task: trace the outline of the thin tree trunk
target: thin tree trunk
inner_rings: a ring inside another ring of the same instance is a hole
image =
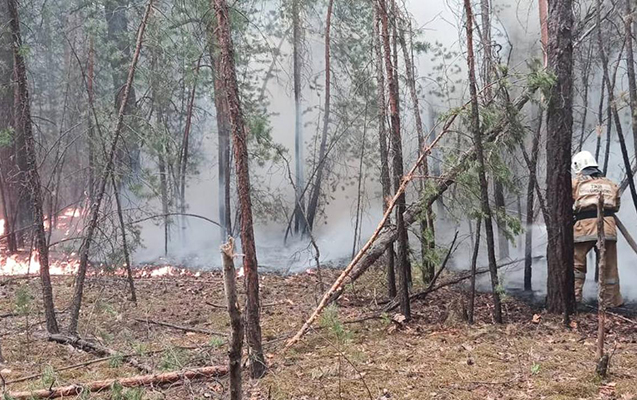
[[[187,114],[180,156],[178,164],[180,167],[180,174],[179,178],[180,186],[180,212],[185,215],[186,211],[186,176],[188,160],[189,144],[190,132],[192,124],[192,117],[196,93],[197,80],[202,57],[203,57],[203,53],[199,58],[195,70],[195,75],[192,89],[190,95],[187,111]],[[185,239],[186,231],[186,222],[185,217],[182,217],[181,225],[182,231],[182,239]]]
[[[627,52],[626,65],[628,74],[628,78],[630,102],[631,117],[634,146],[634,150],[637,154],[637,88],[635,68],[635,62],[633,46],[633,22],[635,18],[633,14],[634,12],[632,5],[633,1],[631,0],[625,0],[625,14],[624,18],[625,36]]]
[[[356,251],[360,237],[360,232],[362,224],[362,215],[363,213],[361,204],[363,195],[364,167],[364,161],[366,140],[367,128],[367,104],[365,110],[363,131],[360,156],[359,163],[359,173],[357,187],[357,201],[355,222],[354,237],[352,251],[352,258],[356,255]]]
[[[93,118],[90,112],[88,114],[88,130],[87,134],[88,146],[88,197],[90,202],[94,201],[95,181],[95,172],[96,168],[95,161],[95,128],[93,122]],[[95,63],[93,38],[92,35],[89,39],[89,47],[87,67],[87,90],[89,98],[89,104],[94,104],[94,80],[95,75],[94,70]]]
[[[106,158],[107,163],[101,177],[99,187],[95,199],[91,205],[90,218],[86,229],[85,236],[80,249],[80,262],[75,282],[75,286],[74,295],[71,307],[70,321],[68,330],[69,334],[76,335],[78,325],[83,293],[85,277],[89,261],[89,254],[94,235],[98,222],[101,204],[106,190],[106,186],[113,171],[115,154],[116,153],[123,126],[123,120],[127,102],[141,50],[143,37],[147,22],[151,12],[153,0],[149,0],[137,34],[136,49],[129,70],[129,72],[119,110],[117,122],[113,136],[113,141]]]
[[[55,315],[52,289],[49,271],[49,254],[44,225],[44,219],[41,183],[38,169],[35,139],[33,135],[26,67],[22,52],[22,42],[20,30],[20,22],[18,12],[18,5],[16,0],[7,0],[14,59],[14,65],[17,87],[16,92],[18,105],[16,119],[19,128],[24,139],[24,156],[27,162],[26,176],[32,202],[35,230],[35,242],[40,264],[40,277],[42,282],[43,300],[48,333],[58,333],[59,330]]]
[[[398,38],[403,54],[405,63],[407,82],[411,97],[414,115],[419,148],[419,152],[423,152],[425,145],[425,134],[421,114],[419,100],[416,85],[416,73],[413,52],[409,52],[405,37],[405,28],[403,18],[399,20],[403,23]],[[423,268],[423,280],[425,284],[428,284],[434,276],[435,266],[433,262],[429,261],[428,253],[434,251],[435,247],[435,233],[434,218],[432,209],[428,206],[424,218],[421,217],[420,225],[421,239],[421,260]],[[425,177],[429,175],[429,167],[427,158],[425,158],[420,169],[420,173]],[[423,193],[426,189],[426,183],[425,178],[420,178],[420,192]]]
[[[220,242],[224,244],[227,238],[232,235],[231,187],[231,142],[230,140],[231,130],[229,118],[229,111],[225,91],[225,84],[219,73],[221,68],[220,59],[214,32],[216,27],[212,19],[208,24],[209,46],[210,57],[213,63],[213,80],[214,98],[218,137],[218,200],[220,231]]]
[[[605,285],[606,273],[606,255],[604,217],[604,195],[600,194],[598,200],[597,209],[598,261],[599,278],[598,291],[598,330],[596,348],[596,355],[598,360],[597,373],[602,377],[606,376],[608,360],[604,361],[605,321],[606,312],[605,295],[606,283]]]
[[[632,199],[636,210],[637,210],[637,190],[635,186],[634,179],[631,166],[622,126],[614,95],[614,83],[611,83],[608,68],[608,60],[604,45],[604,41],[602,33],[601,22],[601,0],[597,0],[597,19],[598,29],[597,27],[598,36],[599,52],[601,59],[603,70],[603,76],[609,89],[608,92],[608,99],[609,107],[612,111],[612,115],[619,140],[624,166],[627,176]],[[608,162],[608,147],[607,149],[605,164]],[[604,171],[607,172],[606,165]]]
[[[307,229],[312,230],[314,226],[314,222],[318,211],[319,198],[321,193],[321,188],[326,161],[327,140],[329,129],[331,94],[331,58],[330,41],[331,23],[333,4],[333,0],[329,0],[327,10],[325,34],[325,97],[323,119],[323,123],[319,155],[315,180],[310,195],[310,199],[308,204],[307,217]],[[297,188],[300,186],[297,183]]]
[[[241,400],[242,396],[242,365],[241,361],[242,355],[243,337],[244,333],[240,307],[238,302],[236,284],[236,275],[234,263],[234,239],[230,237],[227,243],[221,246],[222,259],[223,263],[223,270],[224,286],[228,311],[231,323],[232,330],[228,354],[229,358],[230,398],[232,400]]]
[[[294,222],[295,233],[306,232],[305,199],[304,195],[305,185],[305,176],[304,167],[305,163],[304,152],[303,120],[302,99],[301,89],[302,89],[301,75],[302,61],[301,57],[302,45],[302,36],[300,10],[301,6],[301,0],[292,0],[293,47],[293,77],[295,108],[295,161],[296,189],[295,224]]]
[[[589,80],[591,67],[592,57],[592,52],[593,44],[589,43],[586,59],[583,69],[582,76],[582,84],[584,88],[583,99],[583,104],[584,108],[581,125],[580,137],[579,142],[578,151],[582,151],[586,129],[586,126],[588,111]]]
[[[385,93],[385,83],[383,61],[383,51],[380,39],[380,26],[381,22],[378,2],[374,0],[374,23],[373,27],[377,88],[377,101],[379,136],[380,162],[380,167],[383,202],[383,212],[387,211],[388,202],[392,195],[389,162],[386,122],[386,109],[387,105]],[[394,252],[392,243],[385,253],[387,272],[387,286],[389,298],[394,298],[397,292],[396,287],[396,281],[394,263]],[[391,223],[388,219],[388,224]]]
[[[547,189],[546,201],[549,206],[548,211],[547,231],[549,239],[547,249],[547,310],[552,313],[564,313],[564,322],[568,323],[575,304],[574,287],[572,206],[573,205],[570,168],[571,160],[573,119],[572,115],[573,57],[573,17],[572,0],[550,0],[549,5],[548,28],[549,32],[548,59],[549,70],[556,76],[556,82],[551,89],[547,109],[547,139],[546,143],[547,175],[546,185]]]
[[[599,156],[601,148],[602,127],[603,121],[603,110],[605,91],[605,80],[602,76],[602,84],[600,92],[600,99],[598,107],[598,123],[596,129],[596,136],[597,134],[596,144],[595,159],[599,161]]]
[[[475,237],[473,252],[471,262],[471,268],[470,295],[468,309],[468,320],[469,324],[473,324],[474,322],[475,298],[476,290],[476,272],[477,260],[479,253],[480,242],[481,232],[481,225],[482,219],[478,217],[476,226]]]
[[[543,55],[543,64],[545,68],[548,66],[548,59],[549,37],[549,24],[548,19],[549,7],[548,0],[539,0],[539,10],[541,33],[541,40]]]
[[[127,278],[131,295],[130,300],[137,305],[137,300],[130,256],[126,233],[126,228],[118,189],[114,174],[111,174],[111,182],[113,187],[118,219],[119,220],[122,237],[122,248],[127,274]]]
[[[464,0],[464,4],[466,15],[467,55],[467,59],[469,75],[469,83],[471,99],[471,127],[478,165],[478,172],[481,189],[481,209],[484,216],[488,255],[494,305],[494,320],[498,323],[503,323],[497,271],[497,266],[495,256],[493,227],[492,224],[492,213],[489,205],[488,184],[486,176],[483,148],[483,141],[479,116],[479,108],[476,83],[474,54],[473,49],[473,14],[470,0]]]
[[[261,334],[259,302],[259,288],[258,267],[254,236],[252,210],[250,191],[249,162],[247,143],[247,128],[245,124],[240,99],[234,59],[234,50],[232,40],[228,6],[225,0],[213,0],[213,7],[215,11],[217,20],[217,42],[220,48],[220,77],[226,83],[225,94],[229,109],[229,116],[233,139],[236,166],[237,188],[241,213],[241,239],[244,256],[243,265],[245,273],[246,293],[247,298],[246,307],[246,332],[249,346],[251,374],[252,378],[260,378],[266,373],[266,367],[261,340]]]
[[[530,161],[529,166],[529,179],[527,187],[526,212],[525,254],[524,281],[524,291],[532,291],[533,237],[533,230],[535,211],[534,207],[535,199],[534,193],[537,182],[537,163],[539,156],[539,145],[541,134],[543,115],[543,110],[540,108],[538,120],[538,127],[532,140]]]
[[[160,180],[160,189],[162,206],[164,234],[164,255],[168,255],[168,251],[170,236],[170,220],[168,215],[169,211],[168,188],[166,165],[164,155],[165,149],[163,145],[158,154],[158,164]]]
[[[390,116],[392,133],[391,134],[393,177],[394,188],[397,192],[400,187],[404,176],[403,167],[400,119],[398,104],[398,90],[395,67],[391,58],[392,53],[391,49],[389,31],[389,18],[387,0],[379,0],[379,6],[382,30],[382,36],[389,91]],[[409,284],[407,243],[408,237],[403,214],[407,208],[404,191],[396,200],[396,226],[398,233],[397,253],[398,291],[398,296],[400,300],[400,312],[408,321],[411,317],[411,310],[409,298]]]

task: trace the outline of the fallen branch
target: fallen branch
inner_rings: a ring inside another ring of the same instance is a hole
[[[157,325],[171,328],[187,332],[200,333],[210,335],[221,336],[225,337],[228,334],[208,330],[199,328],[181,326],[161,321],[156,321],[147,319],[133,318],[134,320],[138,322]]]
[[[137,387],[155,385],[161,385],[183,383],[184,381],[211,377],[219,377],[227,374],[227,367],[223,366],[211,366],[182,371],[137,376],[126,378],[101,380],[83,384],[75,384],[67,386],[54,388],[31,391],[15,392],[5,392],[3,397],[16,400],[39,399],[48,399],[72,396],[77,396],[83,393],[92,393],[99,392],[111,389],[113,385],[117,383],[123,387]]]
[[[112,357],[122,355],[113,350],[77,337],[60,334],[52,334],[48,336],[48,340],[63,344],[68,344],[80,350],[103,357],[107,356]],[[141,371],[147,373],[153,373],[153,368],[142,363],[132,356],[124,360],[127,363]]]

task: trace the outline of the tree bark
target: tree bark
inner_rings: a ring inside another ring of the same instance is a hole
[[[635,68],[635,61],[633,47],[633,32],[634,10],[631,4],[633,0],[625,0],[625,19],[624,23],[625,29],[625,36],[627,52],[626,65],[627,66],[629,90],[631,116],[633,139],[635,152],[637,152],[637,88]]]
[[[234,59],[234,50],[232,40],[228,6],[225,0],[212,0],[217,20],[217,42],[220,48],[220,78],[226,83],[225,92],[229,110],[229,118],[232,131],[236,167],[237,187],[241,216],[241,239],[244,256],[243,265],[245,273],[246,293],[247,297],[246,308],[246,332],[248,341],[250,357],[251,376],[256,379],[262,377],[266,371],[266,365],[261,342],[261,328],[260,323],[258,266],[254,236],[250,188],[249,164],[247,128],[245,124],[240,99]]]
[[[242,355],[243,337],[244,333],[240,307],[238,302],[236,286],[236,275],[233,258],[234,258],[234,240],[231,236],[227,243],[221,246],[223,269],[224,286],[226,297],[228,312],[230,317],[232,332],[230,342],[230,347],[228,353],[229,358],[230,398],[232,400],[241,400],[242,396],[242,377],[241,373],[242,369],[241,360]]]
[[[225,92],[225,84],[219,73],[221,67],[218,46],[215,37],[215,25],[213,20],[208,22],[209,50],[210,57],[213,63],[213,83],[215,111],[218,135],[218,210],[220,229],[220,242],[224,244],[227,238],[232,235],[231,185],[231,143],[230,139],[231,131],[228,105]]]
[[[228,373],[227,367],[215,366],[211,366],[181,371],[169,372],[161,374],[154,374],[137,376],[126,378],[101,380],[83,384],[75,384],[63,387],[21,392],[7,392],[6,397],[17,400],[42,399],[50,399],[64,397],[75,397],[87,392],[92,393],[96,393],[110,390],[115,383],[125,387],[158,386],[172,384],[173,386],[177,383],[198,379],[216,377],[222,377]]]
[[[42,282],[43,300],[48,333],[55,333],[59,331],[55,315],[52,289],[49,272],[49,254],[44,225],[44,219],[41,183],[38,169],[35,139],[33,134],[31,116],[26,67],[22,52],[22,42],[20,30],[20,22],[18,12],[18,5],[16,0],[8,0],[8,13],[10,20],[10,24],[16,81],[17,106],[16,113],[16,121],[24,140],[24,157],[27,163],[26,176],[26,183],[30,190],[30,197],[32,202],[35,230],[35,242],[40,264],[40,277]]]
[[[78,325],[83,293],[85,277],[89,261],[89,253],[95,231],[97,227],[101,205],[106,190],[106,186],[113,171],[115,156],[123,127],[123,121],[128,98],[133,81],[138,60],[140,55],[144,33],[152,8],[153,0],[149,0],[137,33],[136,48],[130,67],[120,106],[112,143],[106,158],[107,162],[101,177],[96,197],[91,205],[90,217],[82,244],[80,248],[80,262],[75,282],[75,286],[74,295],[71,307],[70,321],[68,331],[72,335],[76,335]]]
[[[541,107],[538,118],[538,126],[532,141],[530,162],[528,166],[529,174],[527,189],[526,208],[526,221],[525,244],[524,288],[525,291],[532,291],[533,237],[533,227],[535,220],[535,210],[534,206],[535,200],[534,191],[537,184],[537,163],[539,156],[539,145],[541,134],[543,115]]]
[[[464,4],[466,16],[467,52],[467,58],[469,78],[469,84],[471,100],[471,128],[478,166],[478,171],[481,193],[481,209],[484,219],[490,272],[494,306],[494,320],[498,323],[503,323],[497,271],[497,266],[495,257],[494,238],[491,209],[489,204],[488,185],[485,168],[482,133],[480,125],[479,112],[479,107],[476,83],[474,54],[473,47],[473,13],[470,0],[464,0]]]
[[[322,131],[318,162],[316,166],[317,169],[315,179],[310,195],[307,212],[307,230],[312,230],[314,226],[314,222],[318,211],[319,198],[321,193],[321,188],[326,161],[327,140],[329,129],[331,94],[331,58],[330,41],[331,23],[333,4],[333,0],[328,1],[325,32],[325,96]]]
[[[548,29],[549,33],[548,52],[548,67],[557,80],[550,90],[547,109],[547,136],[546,147],[547,157],[546,199],[548,206],[547,230],[549,239],[547,247],[547,310],[552,313],[564,313],[566,323],[574,309],[575,302],[574,289],[572,206],[573,205],[570,169],[571,159],[573,119],[572,115],[573,19],[572,0],[551,0],[549,4]]]
[[[468,309],[468,320],[469,324],[473,324],[474,322],[475,298],[476,288],[476,272],[477,260],[479,253],[480,242],[481,232],[482,227],[481,226],[482,218],[477,219],[474,247],[471,262],[471,272],[470,291],[470,295]]]
[[[300,233],[306,231],[307,227],[307,223],[305,213],[305,199],[304,195],[305,187],[305,170],[303,123],[302,96],[301,92],[302,88],[301,76],[302,60],[301,54],[302,50],[302,37],[301,18],[300,14],[301,8],[301,0],[292,0],[293,50],[293,77],[295,108],[295,161],[296,189],[295,194],[296,198],[295,207],[295,233]]]
[[[406,80],[409,90],[412,102],[418,141],[419,153],[423,152],[426,142],[425,135],[420,108],[420,103],[416,86],[416,73],[413,52],[409,52],[405,37],[405,21],[401,17],[402,26],[398,38],[404,57],[406,73]],[[435,272],[435,264],[429,260],[428,253],[435,250],[435,229],[433,212],[431,207],[427,207],[424,218],[421,217],[420,225],[421,241],[421,260],[423,268],[423,280],[425,284],[429,283],[433,277]],[[420,192],[423,193],[426,189],[426,181],[424,177],[429,176],[429,167],[427,157],[423,161],[420,172],[424,176],[420,180]]]
[[[111,182],[113,187],[117,214],[122,236],[122,248],[127,275],[127,279],[131,296],[130,299],[134,304],[137,304],[137,300],[130,256],[126,232],[126,225],[124,220],[120,197],[114,174],[111,174]]]
[[[379,4],[385,60],[389,92],[390,118],[392,131],[391,136],[393,178],[394,190],[398,191],[403,181],[404,172],[403,166],[401,132],[398,99],[399,95],[397,86],[395,65],[392,63],[389,30],[389,16],[387,0],[378,0]],[[409,298],[408,254],[407,243],[408,239],[406,226],[403,215],[406,209],[405,192],[398,196],[396,203],[396,227],[398,234],[396,265],[398,274],[398,296],[400,300],[400,312],[408,321],[411,317],[411,310]]]
[[[383,202],[383,212],[387,211],[388,203],[392,195],[389,162],[386,122],[387,117],[386,114],[387,105],[385,93],[385,84],[382,48],[380,38],[380,30],[381,18],[377,0],[373,1],[374,9],[374,20],[373,31],[376,71],[378,122],[379,136],[380,162],[380,167]],[[389,298],[393,298],[397,295],[394,261],[394,250],[392,244],[385,253],[386,266],[387,270],[387,286]],[[391,224],[390,219],[387,224]]]
[[[612,115],[619,140],[622,157],[627,176],[629,186],[631,195],[635,209],[637,210],[637,190],[635,186],[633,173],[624,136],[620,117],[614,95],[614,73],[612,83],[608,68],[608,60],[604,45],[605,45],[602,33],[601,22],[601,0],[597,0],[597,19],[598,29],[597,27],[598,36],[599,52],[603,69],[603,77],[606,82],[606,86],[609,88],[608,93],[608,99],[609,107],[612,112]],[[607,163],[608,153],[608,148],[606,157],[605,165]],[[607,172],[606,165],[604,171]]]

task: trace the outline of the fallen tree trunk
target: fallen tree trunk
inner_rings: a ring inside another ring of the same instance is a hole
[[[24,399],[48,399],[72,396],[77,396],[83,393],[90,393],[108,390],[116,383],[124,387],[138,387],[142,386],[174,384],[189,380],[211,377],[219,377],[227,374],[227,367],[223,366],[209,366],[190,370],[171,372],[159,374],[144,375],[118,379],[111,379],[96,381],[84,384],[75,384],[67,386],[40,390],[19,392],[8,392],[4,393],[5,398],[17,400]]]
[[[395,204],[396,200],[405,189],[407,183],[422,161],[436,144],[439,138],[450,128],[451,124],[460,111],[460,109],[450,116],[441,133],[421,155],[416,163],[405,177],[403,183],[390,203],[378,227],[372,236],[325,294],[317,307],[294,337],[289,340],[285,347],[284,351],[296,343],[305,333],[314,322],[325,307],[337,299],[342,293],[346,284],[354,281],[359,277],[384,253],[385,249],[397,239],[397,232],[396,227],[384,225]],[[405,211],[404,216],[405,227],[411,225],[417,218],[421,211],[429,207],[453,184],[457,176],[468,168],[475,155],[475,148],[471,147],[460,156],[456,165],[437,180],[437,185],[431,193],[415,206]],[[484,136],[485,143],[493,142],[501,136],[511,120],[511,116],[507,112]],[[512,105],[513,110],[519,111],[531,98],[537,87],[530,86],[524,92]]]
[[[138,322],[157,325],[171,328],[188,332],[198,333],[210,335],[221,336],[227,336],[227,334],[198,328],[182,326],[161,321],[156,321],[147,319],[133,318],[134,320]]]
[[[113,350],[77,337],[60,334],[53,334],[48,336],[48,340],[58,343],[70,345],[80,350],[103,357],[106,356],[120,356],[122,355]],[[153,373],[153,369],[137,360],[136,358],[130,357],[124,359],[125,362],[143,372],[151,374]]]

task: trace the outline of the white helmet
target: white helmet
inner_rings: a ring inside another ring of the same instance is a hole
[[[586,151],[581,151],[573,156],[572,160],[572,164],[571,164],[573,172],[576,174],[580,173],[582,170],[588,167],[598,167],[598,164],[594,157],[590,152]]]

